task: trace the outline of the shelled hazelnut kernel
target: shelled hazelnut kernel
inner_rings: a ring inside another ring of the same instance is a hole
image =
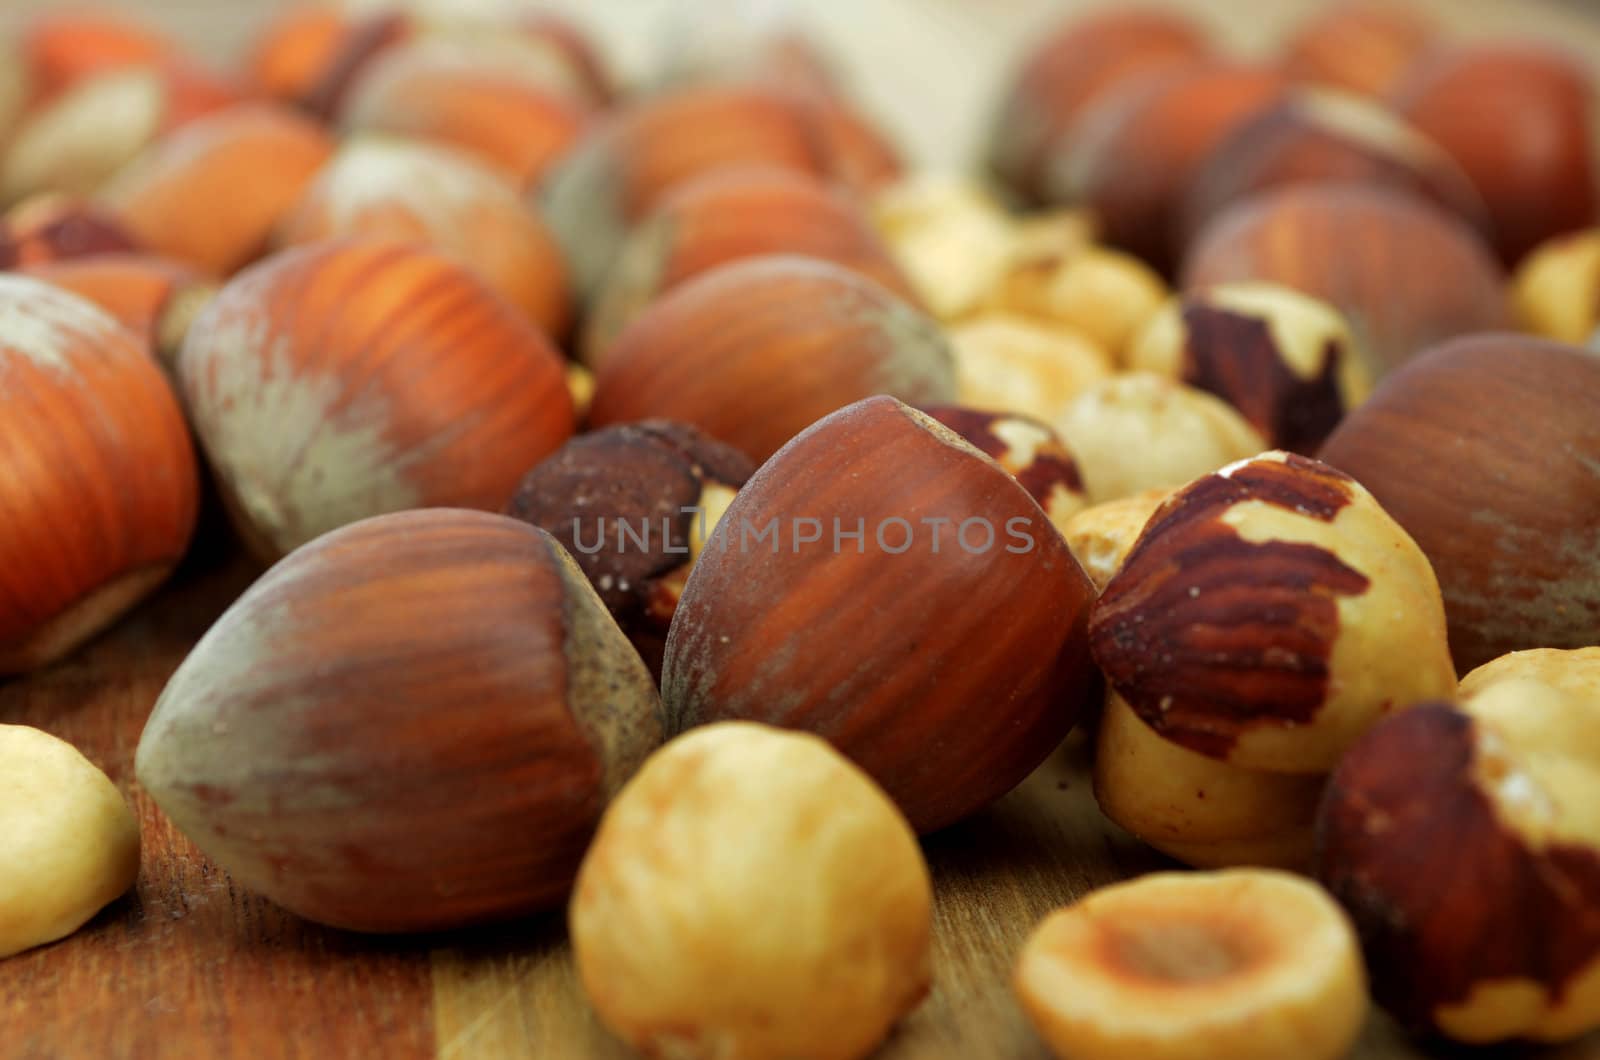
[[[1159,275],[1132,255],[1108,248],[1088,245],[1077,250],[1050,256],[1020,256],[990,294],[988,309],[1031,317],[1045,324],[1062,326],[1089,338],[1119,364],[1124,363],[1129,343],[1166,300],[1169,291]]]
[[[968,179],[919,173],[884,189],[872,199],[872,219],[922,301],[939,320],[956,320],[977,308],[991,288],[1000,281],[1015,255],[1016,228],[1004,207],[986,188]]]
[[[1023,415],[991,412],[959,406],[929,406],[921,410],[998,463],[1026,489],[1057,528],[1061,528],[1086,505],[1082,485],[1074,458],[1047,423]]]
[[[1515,275],[1512,294],[1518,325],[1539,336],[1575,345],[1595,345],[1600,327],[1600,229],[1592,228],[1555,237],[1537,248],[1522,262]]]
[[[963,406],[1030,416],[1052,424],[1059,421],[1081,394],[1111,377],[1112,367],[1108,354],[1083,335],[1058,325],[1047,326],[1016,314],[981,314],[946,329],[955,360],[957,391]]]
[[[1131,550],[1150,518],[1173,491],[1165,488],[1153,488],[1111,501],[1081,508],[1062,523],[1058,524],[1072,552],[1098,590],[1103,590]]]
[[[44,194],[22,201],[0,217],[0,269],[10,269],[117,253],[132,253],[140,250],[139,242],[121,221],[104,208],[75,196]]]

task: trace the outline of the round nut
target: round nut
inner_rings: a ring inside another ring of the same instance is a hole
[[[1165,375],[1221,398],[1240,412],[1271,446],[1305,454],[1313,453],[1348,411],[1367,398],[1372,386],[1367,363],[1342,316],[1330,306],[1283,286],[1242,282],[1190,293],[1168,303],[1150,322],[1133,345],[1128,360],[1131,369]]]
[[[0,218],[0,268],[10,269],[138,251],[141,246],[122,222],[103,207],[71,196],[46,193],[21,202]]]
[[[1223,469],[1177,491],[1154,516],[1095,606],[1089,627],[1094,654],[1109,683],[1157,733],[1191,750],[1243,768],[1299,773],[1327,772],[1362,731],[1388,712],[1453,693],[1456,686],[1437,581],[1421,550],[1363,487],[1340,471],[1306,458],[1274,451]]]
[[[1026,316],[1085,335],[1119,363],[1124,362],[1129,342],[1166,299],[1168,291],[1160,276],[1132,255],[1106,248],[1091,246],[1046,256],[1021,255],[990,296],[987,309]]]
[[[931,882],[913,832],[890,800],[864,774],[816,737],[745,723],[724,723],[693,730],[656,752],[610,806],[581,869],[568,915],[579,979],[602,1020],[629,1044],[647,1055],[845,1060],[866,1056],[925,994],[930,980]]]
[[[939,320],[956,320],[977,308],[994,285],[1002,279],[1015,254],[1015,226],[999,201],[981,186],[969,180],[920,174],[885,189],[872,201],[873,219],[921,300]]]
[[[1525,259],[1515,274],[1512,295],[1518,322],[1524,329],[1540,336],[1575,345],[1595,346],[1600,333],[1600,229],[1592,228],[1556,237],[1544,243]]]
[[[1378,98],[1387,97],[1437,39],[1436,28],[1413,8],[1368,1],[1337,3],[1306,22],[1285,44],[1285,67],[1295,80],[1319,84]]]
[[[1073,458],[1054,431],[1046,423],[1023,416],[988,412],[957,406],[930,406],[921,410],[998,463],[1022,485],[1041,507],[1054,525],[1060,528],[1085,505],[1082,483]]]
[[[1053,422],[1078,460],[1090,502],[1099,504],[1155,488],[1171,488],[1237,460],[1252,456],[1268,448],[1265,439],[1229,405],[1209,394],[1149,373],[1134,373],[1105,378],[1083,390]]]
[[[1026,1014],[1056,1055],[1064,1060],[1208,1060],[1222,1056],[1234,1060],[1338,1060],[1353,1046],[1367,1012],[1365,977],[1354,933],[1342,911],[1320,888],[1295,876],[1266,870],[1235,870],[1210,873],[1159,873],[1101,889],[1044,920],[1025,944],[1015,972],[1015,987]]]
[[[1053,424],[1064,416],[1081,393],[1110,376],[1112,367],[1106,353],[1085,337],[1067,328],[1048,326],[1014,314],[984,314],[948,328],[947,333],[954,355],[959,398],[962,405],[993,412],[1025,415]]]
[[[1071,551],[1098,590],[1102,590],[1120,568],[1150,518],[1172,492],[1162,487],[1139,492],[1126,497],[1083,508],[1058,525]]]
[[[19,725],[0,725],[0,910],[0,959],[62,938],[75,931],[134,884],[139,868],[140,834],[138,824],[114,783],[72,745],[37,729]]]

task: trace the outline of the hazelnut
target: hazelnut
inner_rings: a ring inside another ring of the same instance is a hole
[[[577,437],[535,467],[523,479],[508,505],[507,514],[547,530],[575,559],[614,618],[657,673],[667,630],[689,571],[728,502],[756,469],[747,456],[687,425],[659,420],[609,427]]]
[[[649,758],[608,809],[579,874],[568,916],[578,977],[602,1021],[632,1047],[647,1055],[760,1059],[850,1060],[866,1056],[927,992],[931,974],[931,885],[927,867],[908,823],[878,786],[820,738],[733,721],[707,726],[675,739]]]
[[[569,556],[549,534],[515,520],[478,511],[438,510],[395,513],[344,527],[297,551],[264,575],[214,625],[168,683],[146,726],[136,755],[137,778],[173,823],[243,886],[312,921],[359,931],[426,931],[524,915],[563,900],[604,806],[660,740],[659,703],[647,671]]]
[[[1506,264],[1511,266],[1544,240],[1567,231],[1595,224],[1600,217],[1593,129],[1596,118],[1594,87],[1583,61],[1554,48],[1527,43],[1491,43],[1441,50],[1418,65],[1393,93],[1397,112],[1454,156],[1477,187],[1489,211],[1496,249]]]
[[[1013,314],[983,314],[950,327],[947,332],[955,360],[957,388],[961,403],[975,408],[1029,416],[1052,423],[1059,421],[1082,393],[1109,378],[1112,370],[1108,355],[1085,336],[1060,325],[1046,326],[1034,320]]]
[[[772,254],[798,255],[828,261],[865,275],[914,305],[918,297],[855,199],[804,174],[771,167],[724,167],[679,185],[628,236],[597,294],[585,324],[584,354],[592,363],[645,307],[684,281],[732,261]]]
[[[1044,422],[1022,415],[992,412],[958,406],[929,406],[922,411],[963,438],[967,442],[997,462],[1021,484],[1041,507],[1053,525],[1060,529],[1085,506],[1083,487],[1074,459],[1051,427]]]
[[[1566,1041],[1600,1027],[1600,927],[1594,914],[1600,883],[1600,649],[1569,652],[1532,652],[1495,661],[1463,682],[1461,703],[1426,703],[1376,726],[1351,749],[1333,776],[1318,822],[1318,874],[1353,914],[1368,954],[1377,998],[1409,1027],[1476,1044],[1507,1040]]]
[[[1369,1],[1339,3],[1307,20],[1285,45],[1284,65],[1293,79],[1379,98],[1386,97],[1436,41],[1436,28],[1413,8]]]
[[[1341,181],[1380,185],[1417,195],[1462,218],[1480,234],[1490,232],[1486,208],[1470,179],[1450,155],[1377,101],[1324,89],[1296,89],[1234,130],[1200,167],[1186,195],[1183,214],[1185,239],[1193,237],[1207,221],[1231,204],[1266,189],[1290,184]]]
[[[1054,1053],[1065,1060],[1208,1060],[1225,1056],[1231,1060],[1339,1060],[1353,1047],[1367,1014],[1366,979],[1356,938],[1345,915],[1320,887],[1294,876],[1275,871],[1243,869],[1208,873],[1157,873],[1101,889],[1044,919],[1029,938],[1016,965],[1015,986],[1024,1011]]]
[[[178,357],[177,379],[198,436],[219,479],[223,498],[253,553],[270,560],[335,527],[379,513],[419,507],[450,506],[500,510],[527,468],[560,446],[573,429],[573,412],[559,354],[526,318],[453,260],[417,246],[385,243],[326,243],[284,252],[237,276],[200,312]]]
[[[5,798],[0,799],[0,906],[6,913],[0,924],[0,959],[68,936],[133,885],[139,870],[140,826],[112,781],[72,745],[40,730],[20,725],[0,724],[0,776],[4,777]]]
[[[869,196],[895,184],[904,176],[905,169],[900,150],[883,128],[835,93],[813,93],[797,96],[807,111],[830,174],[858,195]]]
[[[17,39],[18,62],[28,73],[34,104],[44,103],[87,78],[121,68],[158,66],[175,60],[180,50],[175,42],[145,25],[116,17],[106,12],[52,12],[41,12],[27,21]]]
[[[1303,184],[1274,189],[1242,201],[1217,215],[1196,238],[1185,264],[1182,286],[1188,291],[1244,281],[1275,282],[1324,301],[1343,314],[1379,377],[1430,344],[1458,335],[1504,327],[1507,316],[1505,277],[1482,241],[1460,219],[1408,194],[1371,185]]]
[[[1002,467],[931,418],[886,397],[873,397],[821,419],[765,463],[734,499],[690,574],[667,638],[662,686],[670,733],[719,720],[751,720],[811,731],[829,740],[884,787],[919,831],[931,831],[976,812],[1017,784],[1054,749],[1099,689],[1083,640],[1083,620],[1094,590],[1035,501]]]
[[[1055,427],[1078,460],[1090,503],[1099,504],[1155,488],[1171,488],[1268,448],[1266,441],[1236,410],[1209,394],[1150,373],[1132,373],[1104,378],[1083,389],[1054,420]]]
[[[1205,63],[1159,71],[1126,83],[1085,110],[1070,134],[1055,141],[1044,171],[1043,188],[1048,201],[1084,205],[1097,215],[1104,241],[1139,256],[1165,275],[1174,272],[1180,247],[1183,198],[1206,159],[1234,130],[1274,102],[1285,89],[1284,77],[1274,70],[1224,63]]]
[[[353,28],[354,20],[345,12],[334,6],[296,6],[278,13],[258,29],[244,61],[248,82],[262,96],[286,104],[297,105],[309,101],[325,70],[332,64]]]
[[[8,454],[0,486],[0,555],[8,556],[10,575],[0,590],[0,675],[26,672],[65,656],[151,592],[184,556],[196,519],[199,481],[191,443],[178,404],[161,373],[136,336],[85,299],[30,278],[0,274],[0,451]]]
[[[1595,345],[1600,327],[1600,228],[1591,228],[1556,237],[1543,244],[1527,257],[1519,267],[1514,280],[1512,295],[1518,323],[1525,329],[1543,337],[1575,345]]]
[[[1093,245],[1055,256],[1019,257],[990,295],[989,308],[1031,317],[1044,324],[1065,327],[1089,338],[1119,363],[1125,363],[1127,348],[1140,329],[1166,300],[1169,291],[1161,277],[1137,258],[1122,252]]]
[[[1163,488],[1154,488],[1080,509],[1058,525],[1072,553],[1098,590],[1102,590],[1120,567],[1150,518],[1173,491]]]
[[[1016,253],[1014,225],[1000,203],[982,187],[966,179],[920,174],[885,189],[873,198],[873,219],[923,303],[941,320],[955,320],[978,308],[993,287],[1002,280]]]
[[[955,373],[946,343],[934,322],[868,278],[830,263],[798,257],[761,257],[727,264],[679,285],[639,315],[600,359],[589,423],[597,427],[658,417],[688,422],[761,462],[815,420],[862,398],[885,392],[919,404],[949,403],[956,398]]]
[[[556,339],[564,335],[571,321],[572,309],[564,261],[548,228],[501,175],[448,148],[379,137],[361,137],[344,143],[309,185],[278,228],[279,245],[294,245],[344,237],[410,240],[449,253],[474,269],[492,288]]]
[[[1015,193],[1030,203],[1042,200],[1042,171],[1052,146],[1071,131],[1081,114],[1116,87],[1146,73],[1192,63],[1205,57],[1211,49],[1201,29],[1175,12],[1135,9],[1100,12],[1088,17],[1072,17],[1046,33],[1021,65],[995,118],[986,156],[991,170]]]
[[[54,262],[138,251],[139,243],[121,221],[103,207],[75,197],[46,194],[25,200],[0,217],[0,269],[15,269]]]
[[[1427,351],[1383,382],[1368,402],[1349,416],[1322,448],[1321,458],[1359,479],[1425,552],[1439,576],[1456,664],[1463,672],[1505,652],[1534,647],[1573,648],[1595,644],[1600,605],[1600,436],[1600,360],[1580,349],[1525,336],[1505,334],[1465,337]]]
[[[216,293],[215,284],[187,265],[157,256],[134,254],[105,254],[81,259],[48,262],[20,268],[19,272],[76,294],[99,306],[141,339],[163,367],[170,369],[196,315]]]
[[[1272,446],[1306,454],[1313,453],[1348,411],[1366,398],[1372,387],[1370,371],[1343,317],[1329,305],[1286,287],[1263,283],[1238,283],[1192,292],[1168,303],[1151,321],[1133,345],[1128,361],[1133,369],[1172,377],[1229,402]]]
[[[147,248],[218,275],[228,275],[262,254],[276,225],[288,213],[334,148],[325,132],[311,120],[275,105],[254,104],[232,108],[196,121],[160,141],[118,174],[100,195]]]
[[[1438,584],[1422,550],[1357,481],[1315,460],[1273,451],[1189,483],[1160,507],[1094,607],[1089,627],[1094,654],[1110,685],[1156,733],[1182,746],[1233,766],[1289,773],[1325,773],[1359,734],[1382,716],[1412,703],[1453,693],[1455,684]]]

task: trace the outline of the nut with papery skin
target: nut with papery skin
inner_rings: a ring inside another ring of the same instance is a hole
[[[1372,386],[1366,358],[1359,351],[1344,319],[1332,307],[1288,288],[1270,284],[1240,283],[1194,292],[1174,300],[1156,314],[1133,345],[1128,360],[1132,369],[1166,375],[1221,398],[1241,412],[1272,446],[1306,454],[1312,454],[1347,412],[1367,397]]]
[[[1409,6],[1368,2],[1345,2],[1308,20],[1286,43],[1284,65],[1293,79],[1376,97],[1386,97],[1437,39],[1434,26]]]
[[[984,314],[951,327],[947,332],[955,359],[958,392],[962,404],[989,411],[1026,415],[1052,423],[1059,422],[1080,395],[1108,378],[1113,370],[1106,352],[1072,329],[1043,325],[1034,320],[1011,314]]]
[[[1154,731],[1181,746],[1235,766],[1289,773],[1324,773],[1365,729],[1388,713],[1456,690],[1438,584],[1422,550],[1355,480],[1315,460],[1274,451],[1200,478],[1173,495],[1153,516],[1123,566],[1098,599],[1089,625],[1094,654],[1110,685]]]
[[[11,269],[59,261],[138,251],[139,243],[122,222],[103,207],[73,197],[48,194],[22,201],[0,218],[0,269]]]
[[[81,296],[101,307],[146,342],[148,349],[164,367],[171,369],[195,316],[216,293],[216,285],[187,265],[152,255],[106,254],[82,259],[48,262],[21,268],[17,271]]]
[[[1458,335],[1504,328],[1507,318],[1505,277],[1486,246],[1461,220],[1409,195],[1375,185],[1291,185],[1244,200],[1220,214],[1196,237],[1185,264],[1182,287],[1188,291],[1243,281],[1270,282],[1297,289],[1334,307],[1345,316],[1362,350],[1371,355],[1373,376],[1381,377],[1429,345]]]
[[[1507,334],[1462,338],[1427,351],[1383,382],[1366,404],[1352,413],[1321,449],[1321,458],[1359,479],[1420,546],[1439,575],[1456,663],[1463,671],[1509,651],[1537,647],[1576,648],[1596,643],[1600,624],[1600,360],[1588,351],[1526,336]]]
[[[1140,491],[1129,496],[1083,508],[1058,525],[1070,549],[1097,589],[1102,590],[1119,569],[1152,515],[1173,491],[1163,488]]]
[[[991,412],[958,406],[930,406],[921,410],[998,463],[1015,478],[1037,502],[1054,525],[1061,528],[1086,505],[1083,487],[1074,459],[1054,431],[1044,422],[1023,415]]]
[[[968,179],[918,174],[883,190],[872,201],[873,219],[921,299],[938,319],[957,319],[979,306],[991,288],[1002,280],[1015,255],[1015,225],[1002,206],[989,192]]]
[[[1106,377],[1082,390],[1052,422],[1078,461],[1090,502],[1099,504],[1155,488],[1173,488],[1232,462],[1254,455],[1269,447],[1263,437],[1231,406],[1207,393],[1148,372]]]
[[[265,252],[274,227],[287,215],[335,147],[323,129],[306,117],[274,105],[254,104],[231,108],[192,123],[160,141],[135,160],[104,188],[100,196],[147,248],[218,275],[233,273]]]
[[[678,286],[636,318],[601,359],[589,423],[597,427],[658,417],[688,422],[761,462],[816,420],[868,395],[889,394],[917,404],[951,403],[956,399],[955,373],[946,341],[934,322],[869,279],[833,264],[798,257],[765,257],[727,264]]]
[[[563,337],[572,319],[571,299],[561,252],[545,225],[509,182],[469,157],[443,147],[377,137],[363,137],[345,142],[309,185],[277,230],[279,245],[296,245],[343,237],[414,241],[451,254],[477,272],[490,286],[553,337]]]
[[[1334,775],[1319,815],[1318,874],[1351,911],[1361,932],[1373,971],[1375,997],[1410,1027],[1474,1044],[1508,1040],[1566,1041],[1600,1027],[1600,813],[1600,648],[1519,653],[1490,663],[1463,681],[1461,704],[1427,703],[1375,727],[1351,750]]]
[[[1003,468],[934,420],[889,398],[875,396],[813,424],[762,466],[735,498],[691,573],[669,633],[663,671],[663,697],[672,733],[717,720],[751,720],[808,730],[829,740],[884,787],[919,831],[930,831],[970,815],[1014,786],[1051,752],[1099,692],[1098,676],[1088,660],[1082,625],[1094,590],[1037,504]]]
[[[1030,936],[1019,959],[1014,982],[1023,1010],[1061,1060],[1279,1060],[1339,1060],[1353,1047],[1367,1014],[1366,979],[1350,922],[1321,888],[1294,876],[1260,869],[1209,873],[1160,873],[1104,888],[1047,918]]]
[[[0,674],[26,672],[65,656],[153,590],[183,557],[196,521],[198,476],[191,442],[177,401],[140,340],[87,300],[33,279],[0,274],[0,450],[10,454],[0,484],[0,554],[7,556],[11,575],[0,589]]]
[[[239,883],[314,921],[361,931],[424,931],[523,915],[563,900],[604,806],[661,739],[659,702],[647,671],[572,560],[550,535],[513,519],[481,512],[442,510],[385,515],[337,530],[289,556],[254,584],[214,625],[169,682],[146,725],[135,760],[139,781],[175,824]]]
[[[1518,324],[1526,330],[1543,337],[1575,345],[1595,345],[1600,329],[1600,229],[1591,228],[1557,237],[1540,246],[1521,263],[1514,277],[1512,296]]]
[[[921,1001],[931,981],[931,882],[920,849],[903,816],[868,777],[816,737],[744,723],[722,723],[688,732],[653,755],[607,810],[580,873],[568,913],[577,973],[602,1022],[644,1055],[692,1058],[851,1060],[869,1055],[897,1020]]]
[[[668,421],[648,421],[596,430],[573,439],[526,474],[507,507],[507,514],[545,529],[569,551],[596,589],[605,605],[654,671],[658,672],[665,637],[688,573],[728,503],[756,468],[747,456],[687,425]]]
[[[584,359],[593,364],[633,319],[650,303],[686,280],[732,261],[767,255],[797,255],[830,262],[867,276],[913,305],[919,299],[860,206],[842,191],[801,173],[766,167],[725,167],[681,184],[629,235],[597,293],[586,320],[583,348]]]
[[[989,295],[988,307],[992,309],[1031,317],[1042,323],[1065,327],[1089,337],[1118,363],[1125,362],[1128,344],[1166,299],[1169,291],[1159,275],[1132,255],[1103,247],[1085,247],[1080,250],[1054,255],[1032,257],[1021,255]]]
[[[559,354],[536,328],[456,261],[417,246],[382,243],[330,243],[282,252],[232,280],[197,317],[178,359],[179,388],[236,523],[253,552],[268,560],[341,525],[384,512],[436,505],[500,510],[527,468],[560,446],[573,431],[573,409]]]

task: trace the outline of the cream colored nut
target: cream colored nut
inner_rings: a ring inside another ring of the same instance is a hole
[[[993,293],[992,308],[1023,314],[1055,325],[1066,326],[1090,338],[1120,364],[1133,337],[1160,308],[1168,295],[1168,288],[1157,273],[1134,256],[1109,248],[1087,247],[1075,253],[1055,259],[1039,258],[1019,260]]]
[[[1600,704],[1600,646],[1570,650],[1550,649],[1534,649],[1510,653],[1499,657],[1472,670],[1461,680],[1459,694],[1468,700],[1498,682],[1516,678],[1529,678],[1543,682],[1572,695]]]
[[[931,890],[929,875],[911,828],[889,799],[858,769],[817,737],[734,721],[691,730],[653,755],[609,807],[579,874],[568,920],[580,979],[602,1021],[638,1051],[661,1057],[827,1060],[865,1056],[925,993],[930,978]]]
[[[1048,917],[1027,940],[1016,970],[1015,986],[1024,1010],[1056,1056],[1069,1060],[1334,1060],[1351,1048],[1364,1022],[1367,1006],[1365,976],[1354,932],[1340,907],[1316,885],[1291,875],[1267,870],[1235,870],[1210,873],[1161,873],[1105,888]]]
[[[1079,208],[1062,208],[1014,218],[1011,263],[1013,268],[1025,267],[1030,264],[1059,263],[1094,247],[1098,227],[1091,211]]]
[[[1174,488],[1232,462],[1259,453],[1268,447],[1264,438],[1221,399],[1162,377],[1146,373],[1132,373],[1098,380],[1082,391],[1052,422],[1078,460],[1091,504],[1123,498],[1150,488]]]
[[[975,309],[1004,274],[1013,254],[1013,225],[1001,204],[978,185],[962,178],[922,174],[885,189],[873,202],[873,220],[913,286],[934,316],[944,320],[953,320]]]
[[[1600,229],[1590,229],[1558,237],[1540,246],[1522,262],[1515,274],[1512,289],[1513,307],[1521,326],[1532,333],[1567,343],[1595,345],[1600,324]]]
[[[21,120],[0,164],[0,204],[13,203],[39,192],[90,194],[157,135],[168,93],[158,73],[149,69],[131,68],[88,77]]]
[[[572,400],[576,419],[581,423],[587,414],[595,393],[596,381],[592,371],[578,362],[567,362],[564,371],[566,385]]]
[[[1118,570],[1154,512],[1172,491],[1162,488],[1155,488],[1079,510],[1058,525],[1075,557],[1098,589],[1102,590]]]
[[[0,958],[63,938],[75,931],[132,885],[139,871],[139,827],[122,796],[106,775],[71,745],[40,730],[22,725],[0,725]]]
[[[1307,872],[1312,862],[1314,820],[1326,777],[1250,770],[1221,762],[1167,741],[1143,722],[1120,696],[1110,692],[1101,720],[1094,760],[1094,788],[1097,801],[1107,817],[1150,846],[1188,864],[1200,867],[1255,865]]]
[[[1046,327],[1017,315],[986,314],[951,327],[947,332],[956,360],[958,394],[961,405],[993,412],[1020,413],[1051,423],[1058,421],[1082,392],[1110,375],[1111,365],[1105,353],[1085,337],[1066,329]]]

